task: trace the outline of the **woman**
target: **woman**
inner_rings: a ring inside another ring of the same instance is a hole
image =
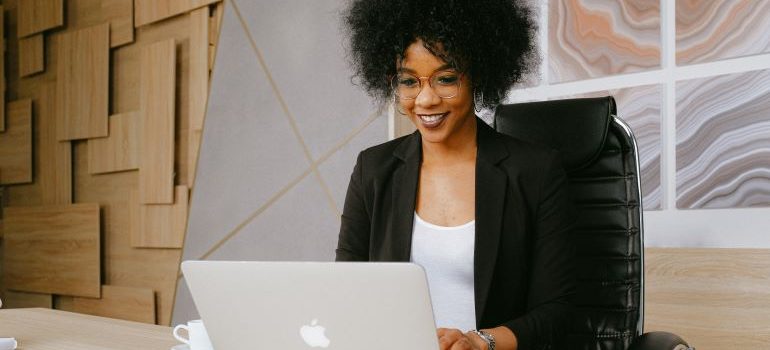
[[[342,216],[337,253],[337,261],[411,261],[423,266],[427,273],[441,349],[531,349],[554,348],[567,331],[571,310],[569,299],[575,286],[570,267],[574,253],[568,241],[572,219],[564,172],[554,152],[495,132],[473,114],[475,109],[497,105],[507,90],[535,65],[534,22],[528,10],[512,0],[455,1],[449,0],[356,0],[351,5],[345,17],[351,40],[351,57],[362,85],[372,96],[384,102],[393,98],[399,111],[416,125],[416,133],[361,151],[352,174]]]

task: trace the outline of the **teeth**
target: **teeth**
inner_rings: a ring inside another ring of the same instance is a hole
[[[444,114],[439,114],[435,115],[420,115],[420,118],[424,121],[428,123],[432,123],[436,122],[442,118],[443,118]]]

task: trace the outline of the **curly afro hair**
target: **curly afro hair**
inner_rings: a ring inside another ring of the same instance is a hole
[[[483,93],[482,107],[493,107],[500,103],[508,89],[536,68],[539,60],[535,45],[536,25],[532,11],[518,0],[353,0],[344,14],[344,22],[350,42],[350,58],[358,81],[372,97],[382,102],[393,97],[388,78],[396,74],[396,62],[404,57],[407,47],[419,39],[423,41],[426,48],[470,77],[471,85],[474,91]]]

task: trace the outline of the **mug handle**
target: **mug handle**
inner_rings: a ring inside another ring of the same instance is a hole
[[[186,344],[190,345],[189,334],[189,327],[185,324],[180,324],[176,326],[175,326],[172,332],[173,336],[179,341]],[[181,328],[188,332],[186,333],[188,334],[188,338],[184,338],[179,335],[178,332]]]

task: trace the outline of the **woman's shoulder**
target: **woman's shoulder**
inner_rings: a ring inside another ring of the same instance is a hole
[[[392,167],[400,159],[404,159],[420,147],[419,133],[416,132],[411,134],[405,135],[383,143],[366,148],[359,153],[357,161],[359,166],[371,173],[376,173]]]
[[[368,160],[379,161],[385,161],[394,158],[403,158],[409,153],[419,149],[420,144],[419,133],[415,131],[415,132],[394,139],[380,144],[369,147],[360,152],[360,156]]]

